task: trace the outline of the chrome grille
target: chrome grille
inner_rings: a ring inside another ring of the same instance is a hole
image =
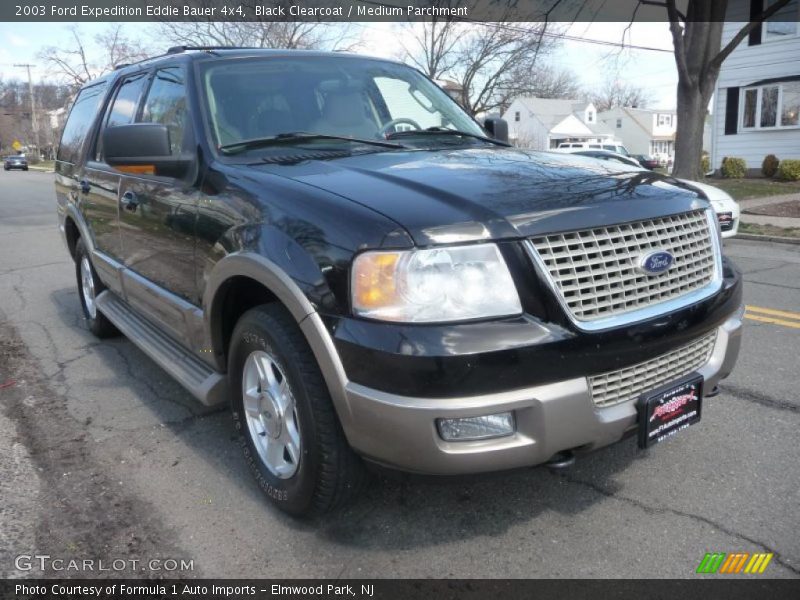
[[[653,390],[672,381],[675,381],[701,367],[708,362],[716,341],[717,330],[684,346],[653,359],[623,369],[589,377],[590,389],[594,403],[598,406],[608,406],[636,399],[643,393]]]
[[[589,322],[630,312],[682,296],[704,287],[715,279],[715,245],[712,241],[712,231],[704,209],[690,212],[636,222],[536,237],[529,241],[574,320]],[[667,271],[659,275],[647,275],[636,270],[639,259],[643,254],[656,250],[666,250],[674,255],[674,262]]]

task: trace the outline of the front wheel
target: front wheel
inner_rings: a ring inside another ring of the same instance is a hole
[[[75,248],[76,276],[81,305],[89,330],[96,336],[100,338],[112,337],[119,333],[115,326],[97,309],[96,297],[107,288],[99,279],[92,265],[83,241],[79,238]]]
[[[364,467],[347,443],[319,367],[302,333],[288,311],[277,303],[253,308],[242,316],[235,327],[230,344],[229,369],[233,416],[246,459],[262,490],[279,509],[294,515],[310,515],[324,513],[343,504],[359,491],[365,479]]]

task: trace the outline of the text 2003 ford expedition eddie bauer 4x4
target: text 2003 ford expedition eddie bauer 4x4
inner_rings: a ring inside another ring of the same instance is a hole
[[[658,174],[588,158],[518,150],[490,136],[434,83],[412,68],[384,60],[314,52],[176,48],[165,55],[120,69],[82,88],[68,118],[58,154],[56,181],[59,222],[75,264],[83,311],[92,332],[101,337],[121,331],[204,403],[230,402],[246,457],[263,490],[280,508],[295,514],[321,512],[342,502],[360,486],[364,459],[401,470],[435,474],[458,474],[506,469],[562,460],[636,434],[644,447],[699,420],[702,400],[732,370],[739,348],[742,311],[740,275],[722,255],[717,223],[703,194]],[[503,137],[504,122],[488,120],[490,135]]]

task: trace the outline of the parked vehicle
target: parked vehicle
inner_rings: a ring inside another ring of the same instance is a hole
[[[694,189],[699,190],[711,203],[717,216],[723,239],[737,236],[740,216],[740,209],[738,203],[725,191],[710,185],[694,181],[679,179],[683,183],[689,185]],[[643,168],[638,161],[631,157],[625,156],[602,150],[582,150],[573,153],[579,155],[586,156],[639,168]]]
[[[737,236],[740,219],[740,208],[738,204],[728,193],[721,189],[709,184],[686,180],[680,180],[696,189],[700,190],[711,203],[717,215],[721,231],[722,238],[729,238]]]
[[[642,167],[652,170],[660,167],[661,163],[657,157],[649,155],[640,155],[632,155],[632,158],[636,159]]]
[[[638,160],[633,157],[606,150],[579,150],[571,153],[576,155],[583,156],[605,160],[622,164],[637,168],[638,169],[643,167]]]
[[[620,142],[611,141],[602,143],[596,142],[571,142],[559,144],[557,151],[572,153],[587,150],[603,150],[612,152],[626,156],[630,156],[624,145]]]
[[[734,367],[740,344],[743,287],[738,269],[722,255],[717,222],[703,195],[660,175],[578,156],[510,148],[504,121],[487,119],[484,130],[424,74],[399,63],[338,53],[180,47],[162,56],[119,69],[82,87],[66,122],[56,162],[56,194],[60,227],[75,265],[80,302],[89,329],[100,338],[122,332],[205,404],[229,402],[246,460],[267,497],[291,514],[319,513],[340,505],[361,488],[364,460],[397,469],[441,475],[484,472],[543,464],[563,466],[579,455],[636,434],[645,448],[699,420],[703,400]]]
[[[14,169],[18,169],[26,171],[28,170],[28,163],[27,158],[23,155],[15,155],[11,156],[7,156],[4,160],[4,170],[7,171]]]

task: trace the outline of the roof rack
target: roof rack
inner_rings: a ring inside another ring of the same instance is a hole
[[[130,66],[134,63],[119,63],[114,66],[113,70],[119,70],[126,67]]]
[[[168,55],[197,50],[201,51],[216,50],[258,50],[263,48],[256,47],[234,46],[199,46],[181,45],[170,47],[167,51]]]

